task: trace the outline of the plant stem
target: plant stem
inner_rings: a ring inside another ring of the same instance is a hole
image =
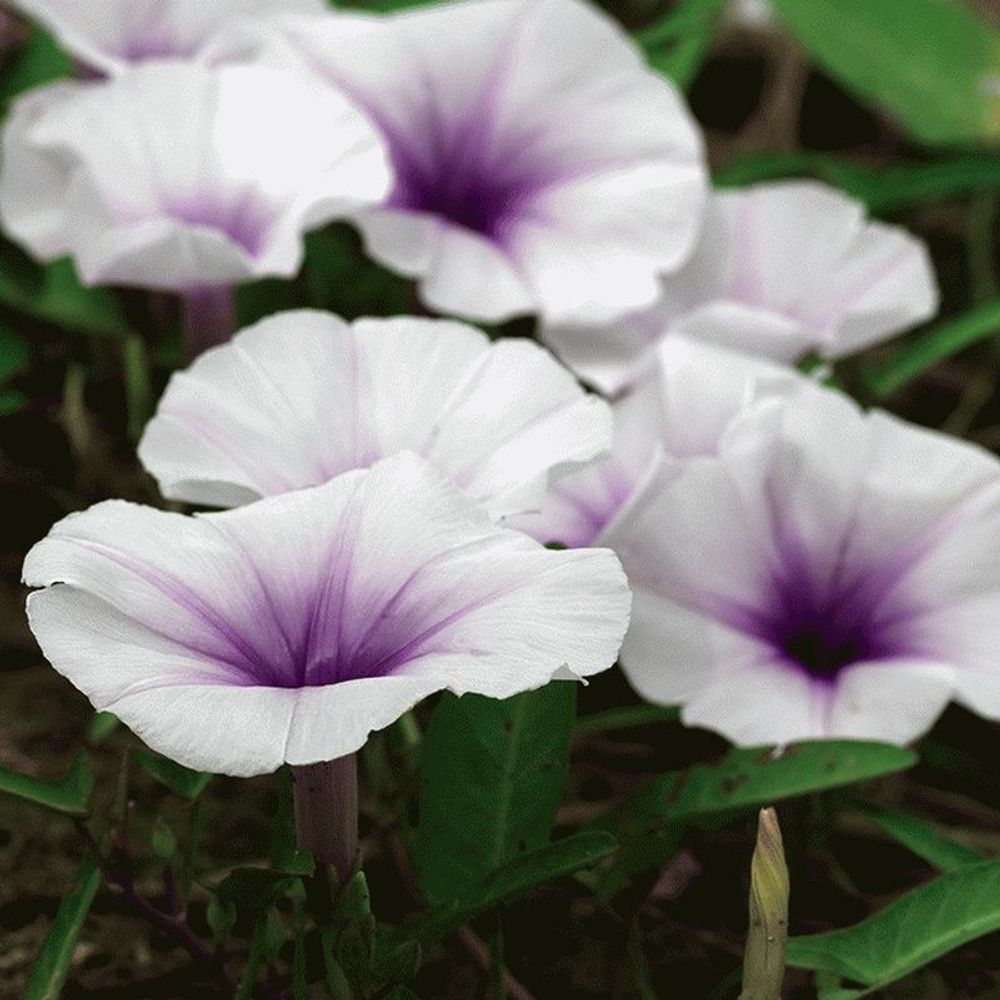
[[[217,957],[211,949],[206,946],[185,921],[174,917],[160,910],[139,894],[130,878],[120,877],[115,880],[120,888],[123,900],[149,923],[173,937],[189,954],[195,960],[213,970],[221,978]]]
[[[129,333],[122,342],[124,377],[126,396],[127,431],[130,442],[137,442],[142,435],[146,423],[152,414],[153,406],[153,391],[150,377],[148,353],[143,339],[139,334]]]
[[[506,968],[504,958],[504,938],[499,912],[494,917],[495,923],[490,936],[490,960],[491,988],[490,994],[491,1000],[507,1000],[507,985]]]
[[[398,722],[398,729],[407,750],[412,752],[418,748],[422,739],[422,734],[418,723],[412,710],[405,713],[400,718]]]
[[[266,913],[255,923],[246,965],[236,995],[236,1000],[251,1000],[264,957],[266,938]]]
[[[988,191],[974,194],[970,202],[968,212],[968,236],[970,283],[973,302],[977,304],[990,301],[997,296],[999,288],[994,253],[994,233],[1000,201],[994,193]]]
[[[679,708],[668,708],[651,705],[639,705],[616,708],[578,717],[574,725],[574,736],[589,735],[649,725],[677,723],[681,717]]]
[[[490,948],[467,926],[456,931],[456,937],[466,951],[483,971],[489,971],[491,967],[491,957]],[[505,970],[505,988],[509,1000],[534,1000],[533,996],[522,983],[513,976],[509,970]]]
[[[182,317],[185,345],[188,357],[192,360],[208,349],[225,343],[235,331],[236,324],[235,301],[233,291],[231,287],[207,287],[192,289],[182,295]]]
[[[636,991],[641,1000],[655,1000],[656,994],[652,982],[648,962],[643,947],[638,917],[634,917],[631,924],[627,944],[627,955],[632,976],[632,981]]]
[[[299,848],[310,851],[318,864],[333,867],[338,885],[342,886],[350,879],[357,867],[358,855],[358,801],[356,756],[352,754],[337,760],[293,768],[296,834]]]

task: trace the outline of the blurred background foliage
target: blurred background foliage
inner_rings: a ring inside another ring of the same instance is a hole
[[[806,749],[782,762],[727,749],[717,737],[680,727],[674,713],[640,705],[613,671],[558,705],[446,699],[419,712],[424,737],[397,726],[367,748],[362,829],[372,900],[381,921],[410,928],[393,940],[371,939],[367,903],[356,901],[344,925],[361,936],[387,997],[472,998],[494,988],[488,947],[503,905],[504,988],[510,997],[736,998],[739,987],[755,809],[778,801],[792,884],[790,965],[786,988],[785,997],[998,1000],[1000,991],[1000,841],[997,727],[953,707],[914,751],[863,752],[836,744]],[[111,495],[158,503],[153,487],[135,463],[132,447],[181,351],[175,302],[113,290],[83,289],[68,263],[41,267],[0,236],[0,792],[0,890],[0,996],[125,998],[211,995],[211,948],[202,957],[170,926],[131,905],[138,890],[166,911],[181,898],[196,934],[250,957],[255,972],[307,968],[316,944],[281,945],[301,914],[286,784],[281,776],[242,782],[191,774],[143,751],[43,664],[25,624],[19,574],[24,554],[57,518]],[[781,177],[816,176],[863,200],[874,215],[905,224],[929,244],[943,294],[941,315],[923,329],[837,365],[836,379],[861,400],[1000,451],[1000,299],[997,260],[1000,195],[1000,8],[991,0],[601,0],[636,37],[653,66],[683,87],[704,130],[715,183],[737,185]],[[310,236],[304,272],[294,282],[263,281],[239,292],[242,323],[290,306],[313,305],[350,317],[408,312],[416,305],[410,284],[366,260],[353,230],[337,224]],[[0,107],[31,86],[71,74],[71,63],[46,34],[0,9]],[[106,818],[115,847],[136,853],[136,868],[108,894],[86,853],[89,815]],[[468,840],[497,834],[496,796],[513,795],[516,809],[490,857],[470,853]],[[543,708],[546,738],[512,747],[506,726]],[[487,735],[474,761],[451,747],[471,726]],[[510,764],[518,786],[479,788],[483,772]],[[408,989],[387,985],[403,978],[418,943],[426,961]],[[347,5],[385,12],[414,4],[398,0],[361,0]],[[448,820],[458,809],[468,821],[464,842]],[[501,332],[531,336],[532,323],[519,321]],[[619,843],[613,866],[593,867]]]

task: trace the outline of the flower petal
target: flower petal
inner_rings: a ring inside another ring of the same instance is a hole
[[[901,332],[934,315],[939,297],[925,245],[899,228],[864,219],[864,206],[834,189],[811,181],[791,181],[718,192],[711,198],[699,243],[680,270],[663,278],[659,301],[610,323],[547,323],[542,337],[581,378],[614,392],[635,380],[648,361],[648,355],[665,336],[679,334],[790,364],[812,351],[828,358],[840,357]]]
[[[63,520],[28,554],[25,582],[44,589],[29,598],[30,624],[47,658],[100,707],[114,711],[155,749],[192,767],[241,775],[264,773],[284,763],[310,763],[339,757],[359,749],[371,731],[389,724],[424,695],[446,688],[503,697],[540,686],[557,675],[585,676],[612,665],[627,624],[630,597],[620,564],[609,551],[549,552],[519,532],[496,528],[484,512],[415,455],[402,455],[312,489],[286,493],[231,511],[192,518],[113,501]]]
[[[512,523],[542,542],[559,541],[571,547],[599,544],[619,520],[626,525],[661,460],[671,463],[716,453],[738,420],[761,399],[793,391],[805,381],[794,372],[760,360],[672,335],[656,350],[654,364],[633,387],[613,404],[614,432],[611,457],[561,477],[550,486],[548,497],[539,510],[527,513]]]
[[[830,690],[813,681],[804,673],[771,661],[764,661],[744,668],[726,671],[692,696],[682,709],[682,720],[689,725],[698,725],[719,733],[741,746],[772,744],[782,745],[800,740],[822,738],[832,735],[826,724],[830,709]]]
[[[869,739],[904,744],[911,742],[930,729],[953,695],[955,688],[955,670],[945,665],[917,661],[913,662],[885,662],[857,665],[845,671],[838,680],[829,721],[829,735],[861,739]]]
[[[33,134],[50,110],[87,91],[88,83],[62,83],[32,90],[15,101],[3,133],[3,168],[0,172],[0,218],[5,229],[37,255],[46,259],[54,259],[68,252],[66,207],[62,198],[53,196],[53,192],[67,190],[73,170],[64,162],[47,154],[33,144]]]
[[[804,309],[811,327],[830,331],[817,346],[823,357],[836,358],[854,353],[889,336],[905,331],[933,317],[938,310],[939,296],[932,264],[925,244],[899,228],[869,221],[849,254],[844,257]]]
[[[434,248],[431,260],[421,276],[420,293],[427,305],[438,311],[490,322],[499,322],[533,311],[534,300],[527,272],[516,265],[503,250],[474,232],[437,220]],[[374,250],[378,248],[369,241],[369,249]]]
[[[755,666],[768,658],[764,647],[756,640],[696,611],[692,611],[641,586],[635,586],[633,593],[633,621],[621,650],[621,663],[629,682],[642,697],[657,704],[672,705],[685,703],[728,671]]]
[[[122,72],[130,64],[154,58],[195,56],[207,48],[216,34],[229,23],[252,17],[274,16],[280,12],[319,12],[323,6],[322,0],[213,0],[209,3],[199,0],[104,0],[98,5],[71,0],[13,0],[13,6],[44,24],[71,53],[89,67],[110,74]]]
[[[667,461],[630,502],[628,517],[619,517],[601,539],[619,552],[636,594],[633,625],[622,651],[622,667],[640,692],[653,700],[682,701],[685,720],[712,728],[741,743],[782,742],[809,737],[848,736],[908,742],[929,727],[952,695],[991,718],[997,714],[1000,673],[995,663],[1000,584],[995,555],[1000,534],[1000,462],[980,449],[879,413],[864,415],[849,398],[797,379],[784,391],[762,398],[726,426],[714,456]]]
[[[526,312],[614,316],[649,303],[657,296],[656,275],[679,266],[694,244],[706,187],[701,140],[674,86],[644,66],[639,51],[615,21],[578,0],[482,0],[436,6],[368,22],[354,15],[322,19],[282,18],[272,31],[232,39],[231,57],[307,67],[351,94],[381,128],[391,150],[398,181],[386,209],[358,219],[371,252],[384,263],[419,279],[421,297],[437,310],[496,322]],[[416,215],[421,224],[404,228],[397,215]]]
[[[605,403],[584,394],[570,374],[541,349],[527,341],[501,340],[491,345],[482,333],[456,322],[410,318],[360,321],[351,327],[329,314],[304,311],[275,316],[238,335],[232,343],[202,355],[189,371],[174,376],[140,444],[139,455],[169,497],[202,503],[230,503],[321,483],[334,476],[404,450],[420,452],[498,518],[542,502],[550,471],[589,460],[610,445],[611,415]]]
[[[303,231],[383,199],[391,180],[385,150],[369,122],[338,91],[297,74],[258,67],[228,67],[216,70],[193,63],[161,62],[148,64],[102,84],[62,88],[43,104],[33,95],[18,102],[5,132],[0,197],[13,230],[40,258],[71,251],[86,282],[123,284],[177,290],[238,282],[261,274],[293,275],[301,265]],[[34,192],[37,172],[50,185],[46,199],[62,207],[45,215]],[[315,129],[315,121],[326,121],[327,128]]]

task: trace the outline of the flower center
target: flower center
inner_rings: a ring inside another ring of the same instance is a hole
[[[486,102],[460,124],[443,123],[432,113],[420,145],[389,127],[384,129],[389,142],[397,184],[387,204],[396,209],[434,214],[457,226],[478,234],[502,246],[532,197],[547,181],[546,171],[535,159],[531,136],[498,135],[493,118],[496,112]]]
[[[855,663],[880,661],[910,655],[915,652],[913,638],[906,626],[906,616],[893,616],[887,610],[887,601],[896,581],[887,579],[877,571],[846,577],[836,573],[833,579],[821,582],[799,565],[795,570],[773,580],[769,609],[763,614],[755,631],[778,651],[783,659],[801,669],[817,680],[829,682],[835,680],[841,671]]]
[[[819,622],[793,630],[779,643],[786,656],[813,676],[822,679],[834,679],[843,668],[855,662],[876,658],[877,644],[871,644],[871,636],[864,634],[857,635],[843,634],[825,627],[825,623]]]
[[[480,164],[453,165],[446,162],[439,164],[437,170],[429,171],[405,161],[397,166],[397,184],[388,204],[395,208],[439,215],[458,226],[500,243],[504,241],[523,201],[530,192],[528,185],[489,175]]]

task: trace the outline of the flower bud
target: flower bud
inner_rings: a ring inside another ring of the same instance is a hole
[[[757,840],[751,866],[751,885],[749,911],[750,920],[744,959],[743,989],[739,1000],[780,1000],[784,974],[788,916],[789,878],[784,855],[781,833],[774,808],[767,808],[760,811]]]

